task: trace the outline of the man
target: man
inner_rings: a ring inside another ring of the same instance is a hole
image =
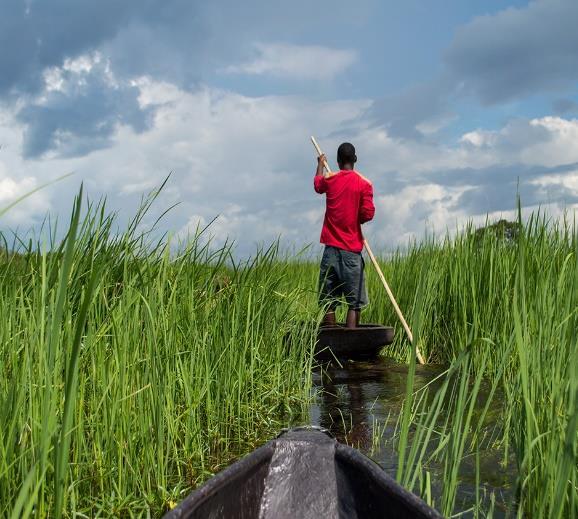
[[[326,159],[324,155],[320,156],[314,181],[314,188],[317,193],[326,194],[326,211],[320,241],[325,247],[320,267],[319,286],[320,290],[319,301],[327,309],[323,324],[328,326],[335,325],[335,311],[339,304],[338,298],[344,296],[348,305],[346,327],[355,328],[359,323],[361,309],[368,304],[364,280],[364,263],[361,253],[363,246],[363,238],[360,226],[374,217],[373,190],[371,182],[353,169],[357,159],[354,146],[349,143],[343,143],[338,147],[337,160],[340,171],[324,177],[323,165]]]

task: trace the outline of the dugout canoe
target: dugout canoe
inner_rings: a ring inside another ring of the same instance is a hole
[[[176,507],[165,515],[165,519],[307,519],[440,518],[443,517],[419,498],[399,485],[375,463],[355,449],[338,442],[325,431],[318,428],[295,428],[281,435],[216,475],[201,487],[191,493]]]
[[[375,324],[361,324],[355,328],[347,328],[343,325],[329,326],[323,326],[319,328],[315,351],[315,355],[318,360],[331,360],[335,358],[339,360],[363,360],[377,357],[380,351],[384,346],[392,343],[394,338],[394,328]]]

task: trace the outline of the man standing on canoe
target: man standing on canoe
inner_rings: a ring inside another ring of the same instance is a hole
[[[357,160],[354,146],[349,143],[344,143],[339,146],[337,153],[337,160],[340,171],[324,176],[325,155],[318,156],[318,164],[313,187],[318,194],[326,193],[326,211],[320,241],[325,247],[320,267],[319,290],[319,300],[327,309],[323,325],[336,325],[335,311],[339,303],[338,298],[344,296],[348,306],[346,327],[353,328],[359,324],[360,312],[368,303],[364,280],[364,262],[361,252],[363,248],[363,238],[360,225],[373,219],[375,210],[373,199],[372,183],[352,168]]]

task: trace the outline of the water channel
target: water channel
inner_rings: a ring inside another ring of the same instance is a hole
[[[327,367],[315,371],[313,379],[315,390],[315,397],[310,409],[310,423],[326,428],[340,441],[356,447],[375,461],[391,476],[395,477],[398,459],[392,440],[405,396],[408,366],[385,358],[370,362],[349,362],[339,367]],[[513,460],[504,467],[500,462],[500,453],[490,448],[480,451],[480,492],[484,497],[484,508],[490,507],[490,500],[496,500],[492,517],[507,517],[508,504],[513,500],[514,465]],[[475,459],[467,459],[462,463],[455,511],[463,511],[462,517],[472,516],[471,510],[476,501]],[[439,366],[421,366],[416,366],[415,385],[416,390],[430,383],[431,392],[439,386],[444,368]],[[435,502],[439,504],[443,482],[443,468],[434,465],[426,467],[432,474],[432,492]]]

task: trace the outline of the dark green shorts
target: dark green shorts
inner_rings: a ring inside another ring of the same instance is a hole
[[[319,301],[321,305],[327,306],[329,310],[335,310],[339,304],[339,299],[344,296],[350,309],[359,310],[369,303],[364,282],[364,261],[361,253],[352,252],[326,245],[320,265],[319,292]]]

